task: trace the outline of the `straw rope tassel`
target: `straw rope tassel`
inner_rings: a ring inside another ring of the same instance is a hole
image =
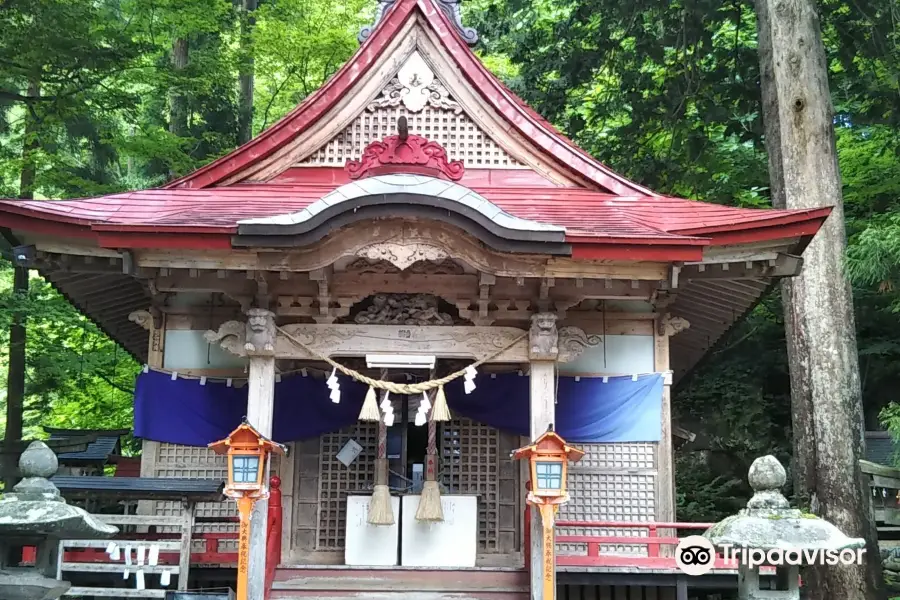
[[[381,421],[381,416],[378,405],[376,393],[374,387],[370,386],[367,391],[361,411],[359,415],[359,420],[366,421]]]
[[[440,385],[437,389],[435,396],[431,413],[431,417],[430,421],[449,421],[451,418],[443,385]]]
[[[372,387],[368,392],[372,394],[378,421],[378,442],[377,457],[375,463],[375,483],[369,505],[367,523],[374,525],[393,525],[395,521],[392,509],[390,490],[388,485],[389,467],[386,451],[387,437],[387,426],[380,417],[378,406],[374,398],[374,391]],[[381,373],[382,380],[387,379],[387,372],[385,368]]]
[[[427,424],[428,428],[428,442],[425,463],[425,479],[415,518],[419,521],[434,522],[440,522],[444,520],[439,483],[437,479],[437,442],[436,438],[437,424],[433,419],[429,419]],[[436,404],[433,404],[433,411]]]

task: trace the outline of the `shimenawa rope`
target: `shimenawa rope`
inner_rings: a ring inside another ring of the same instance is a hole
[[[530,334],[525,332],[497,351],[485,357],[480,359],[463,369],[437,379],[408,384],[374,379],[338,363],[332,359],[319,353],[305,344],[300,340],[280,327],[275,327],[279,332],[296,345],[319,360],[326,362],[342,373],[360,382],[380,390],[387,390],[393,394],[404,395],[415,395],[440,387],[464,375],[469,368],[476,368],[498,357]]]

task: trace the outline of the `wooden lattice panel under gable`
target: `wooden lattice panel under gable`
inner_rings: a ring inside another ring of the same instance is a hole
[[[216,454],[206,447],[197,447],[166,443],[159,443],[152,477],[214,479],[225,482],[227,478],[227,457]],[[220,518],[237,516],[236,504],[232,501],[227,500],[220,502],[202,502],[197,504],[194,517],[211,517]],[[181,502],[157,501],[154,505],[154,515],[177,516],[182,514]],[[237,531],[237,526],[230,524],[196,524],[193,531],[207,533]],[[236,542],[227,542],[220,545],[221,551],[236,551]],[[195,551],[203,551],[203,540],[195,542]],[[162,528],[172,532],[176,532],[178,528]]]
[[[478,546],[480,554],[508,554],[519,549],[518,523],[521,512],[519,500],[520,496],[518,470],[516,465],[508,455],[517,447],[518,437],[468,419],[454,419],[441,425],[440,450],[440,480],[448,494],[473,495],[478,496]]]
[[[558,520],[591,521],[616,521],[633,522],[654,521],[656,517],[656,489],[657,471],[655,443],[606,443],[602,444],[572,444],[586,452],[582,460],[570,466],[568,484],[572,500],[560,508]],[[604,529],[560,528],[560,535],[613,536],[647,536],[647,530],[638,528],[631,529],[615,528]],[[622,545],[618,546],[602,545],[601,552],[646,555],[646,546]],[[570,554],[586,554],[586,547],[582,544],[560,544],[560,550]]]
[[[356,492],[368,493],[374,484],[377,447],[378,423],[361,422],[337,432],[321,436],[320,445],[319,493],[317,550],[343,550],[346,528],[346,510],[347,496]],[[337,460],[336,455],[351,438],[363,447],[361,453],[348,467]]]
[[[518,169],[529,168],[517,161],[504,150],[469,117],[465,113],[457,114],[453,111],[427,106],[418,112],[411,112],[404,105],[376,107],[372,110],[365,110],[344,130],[311,155],[298,164],[305,166],[343,167],[348,159],[358,160],[369,143],[397,133],[397,121],[400,116],[407,117],[410,132],[438,142],[445,148],[450,160],[462,160],[468,169]]]

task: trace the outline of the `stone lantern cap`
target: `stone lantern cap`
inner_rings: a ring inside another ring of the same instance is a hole
[[[47,445],[39,440],[30,444],[20,457],[19,466],[23,478],[13,489],[12,493],[4,494],[0,500],[0,539],[24,541],[51,539],[87,539],[108,538],[118,533],[118,529],[97,519],[82,509],[67,504],[56,487],[48,478],[56,473],[58,466],[57,457]]]
[[[832,524],[814,515],[791,508],[787,500],[780,491],[786,481],[786,470],[774,456],[769,455],[755,459],[749,471],[749,482],[755,493],[745,508],[736,515],[728,517],[711,527],[703,535],[717,548],[728,546],[734,548],[787,551],[856,549],[866,546],[863,538],[851,538],[845,535]]]

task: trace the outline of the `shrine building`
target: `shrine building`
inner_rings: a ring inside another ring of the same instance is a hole
[[[280,556],[266,585],[271,598],[498,599],[542,598],[541,581],[555,576],[560,598],[686,599],[689,585],[674,564],[675,500],[671,391],[779,279],[800,273],[803,251],[831,210],[769,210],[737,208],[660,195],[614,172],[576,146],[502,84],[471,51],[478,33],[464,26],[454,0],[382,0],[374,24],[360,32],[360,49],[325,85],[277,123],[225,157],[162,187],[80,200],[0,202],[0,225],[14,242],[16,263],[38,270],[66,298],[144,365],[135,391],[135,435],[144,441],[140,477],[226,480],[226,461],[206,446],[227,436],[246,417],[258,431],[289,448],[271,467],[281,482]],[[568,500],[555,516],[555,570],[548,574],[539,513],[527,510],[529,463],[510,456],[552,428],[581,459],[568,465]],[[429,483],[440,491],[441,519],[420,519],[419,496]],[[148,499],[138,507],[143,515],[179,515],[179,501]],[[234,517],[233,501],[199,503],[199,517]],[[391,494],[377,518],[371,512],[379,486]]]

